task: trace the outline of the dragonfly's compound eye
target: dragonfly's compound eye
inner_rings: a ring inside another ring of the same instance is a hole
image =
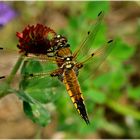
[[[59,38],[62,36],[58,34],[56,37]]]
[[[61,36],[61,38],[59,38],[59,41],[57,45],[59,48],[62,48],[67,46],[67,39],[66,38]]]
[[[51,45],[54,49],[55,50],[59,50],[61,48],[69,47],[69,44],[67,44],[67,38],[63,36],[59,35],[55,36],[55,38],[51,41]]]

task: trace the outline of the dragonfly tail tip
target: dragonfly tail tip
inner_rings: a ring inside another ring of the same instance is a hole
[[[87,125],[90,125],[90,121],[89,121],[88,117],[85,117],[84,119]]]

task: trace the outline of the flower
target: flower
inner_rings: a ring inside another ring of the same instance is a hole
[[[3,2],[0,2],[0,27],[4,26],[6,24],[16,16],[16,13],[10,6]]]
[[[24,52],[26,54],[31,53],[36,55],[43,54],[47,54],[49,49],[51,49],[51,41],[56,35],[56,34],[53,30],[48,27],[41,24],[38,24],[34,25],[30,25],[26,26],[24,30],[20,33],[18,31],[16,35],[19,39],[19,44],[17,46],[20,50],[20,52]]]

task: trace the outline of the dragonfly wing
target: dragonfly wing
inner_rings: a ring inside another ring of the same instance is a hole
[[[88,63],[92,63],[91,73],[89,73],[86,77],[87,80],[90,76],[90,78],[94,78],[96,75],[98,69],[100,65],[104,62],[107,57],[111,52],[114,48],[115,46],[115,41],[111,40],[107,42],[107,44],[102,47],[98,48],[97,50],[92,53],[90,53],[92,54],[80,63],[83,65],[83,66],[87,64]]]
[[[26,55],[23,55],[23,57],[27,60],[25,61],[36,60],[41,62],[45,62],[48,63],[49,62],[57,64],[56,63],[56,58],[54,57],[50,57],[46,55],[41,54],[39,55],[30,54]],[[18,52],[19,51],[9,49],[7,48],[2,48],[1,46],[0,51],[0,55],[8,55],[9,54],[10,55],[11,54],[13,58],[17,58],[22,54]]]
[[[90,48],[92,45],[94,41],[100,27],[102,20],[104,16],[104,13],[101,11],[98,15],[97,20],[95,24],[96,25],[91,25],[91,26],[88,32],[87,33],[86,37],[84,39],[81,43],[79,47],[78,47],[74,53],[74,55],[73,55],[75,58],[76,59],[80,52],[84,49],[85,49],[86,46],[86,53],[89,52]]]

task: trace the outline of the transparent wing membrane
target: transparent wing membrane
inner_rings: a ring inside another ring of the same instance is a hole
[[[93,62],[95,57],[95,60],[98,56],[98,61],[101,62],[99,61],[104,61],[106,57],[107,55],[108,57],[108,55],[111,51],[113,49],[112,42],[113,44],[113,40],[111,40],[107,42],[107,46],[106,44],[105,46],[98,49],[92,53],[91,54],[91,55],[86,58],[86,59],[81,62],[82,63],[84,64],[85,63],[91,60],[92,61],[91,59],[93,59]],[[96,61],[95,63],[97,63]]]
[[[52,57],[49,57],[46,55],[39,54],[41,55],[28,54],[27,56],[25,55],[21,56],[27,60],[25,61],[30,61],[32,58],[32,60],[36,60],[42,62],[43,62],[46,63],[44,62],[48,63],[49,62],[57,64],[56,63],[56,58]],[[16,55],[12,57],[17,58],[21,55],[18,51],[15,50],[12,50],[5,48],[1,48],[0,51],[0,55],[4,55],[11,54]]]
[[[22,77],[29,80],[29,79],[40,78],[44,78],[48,76],[50,76],[51,72],[46,72],[48,73],[42,72],[38,73],[34,73],[22,74]]]
[[[101,11],[98,15],[97,20],[95,24],[96,25],[91,25],[91,26],[88,32],[87,33],[86,38],[85,36],[84,41],[82,41],[80,45],[76,50],[73,55],[75,58],[75,60],[81,51],[82,50],[86,47],[86,54],[88,52],[95,39],[96,36],[101,24],[102,20],[104,16],[104,13]]]
[[[92,63],[92,68],[91,68],[90,72],[91,71],[88,75],[86,79],[88,79],[90,76],[90,78],[94,78],[96,75],[96,73],[99,67],[104,61],[114,48],[115,46],[115,41],[112,40],[108,41],[106,45],[103,47],[98,48],[97,50],[92,53],[91,54],[90,56],[85,59],[86,60],[81,61],[81,65],[82,63],[84,67],[84,63],[86,65],[87,63],[91,63],[90,64]]]
[[[9,63],[13,63],[14,66],[15,63],[21,55],[18,51],[14,50],[10,50],[9,48],[2,48],[1,46],[0,51],[0,58],[1,56],[0,62],[0,66],[2,69],[6,69],[4,68],[8,66],[12,67],[12,64],[9,65]],[[28,56],[23,55],[21,56],[25,59],[23,61],[27,63],[28,62],[37,61],[47,65],[49,67],[51,66],[49,65],[55,64],[56,66],[56,58],[52,57],[48,57],[47,55],[39,55],[37,56],[32,54],[28,54]],[[4,79],[8,76],[7,72],[8,74],[8,70],[6,70],[6,72],[0,74],[0,79]],[[39,78],[39,75],[42,77],[43,77],[42,72],[41,70],[40,74],[38,74],[38,76],[35,74],[31,74],[33,75],[32,78],[34,77],[38,78],[37,77]],[[31,77],[32,76],[28,74],[23,76],[27,77],[27,75],[30,79]],[[10,75],[10,70],[9,73]]]

